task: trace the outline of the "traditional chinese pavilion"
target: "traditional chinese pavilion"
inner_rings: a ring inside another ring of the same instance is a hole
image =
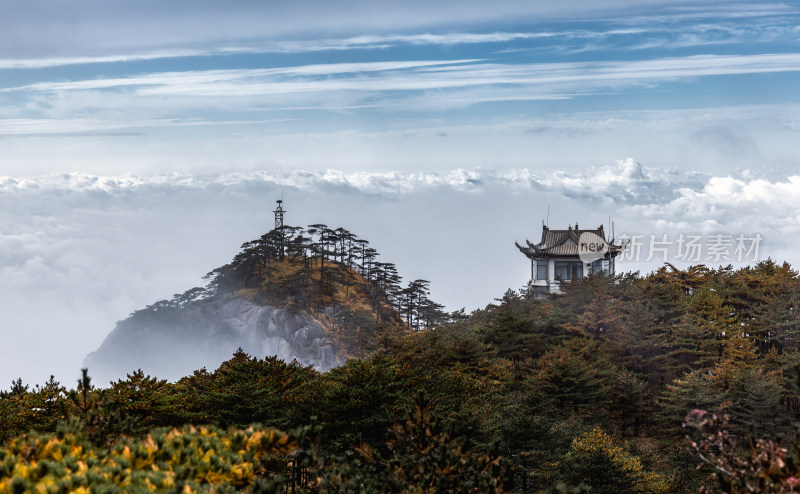
[[[531,280],[529,284],[535,294],[560,293],[562,283],[594,273],[615,274],[615,257],[621,253],[625,246],[614,244],[614,239],[606,240],[604,229],[602,225],[595,229],[580,229],[577,223],[565,230],[553,230],[543,225],[541,241],[535,244],[526,239],[526,246],[516,245],[531,261]]]

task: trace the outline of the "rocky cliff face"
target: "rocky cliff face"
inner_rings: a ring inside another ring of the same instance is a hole
[[[97,351],[90,353],[84,362],[90,373],[102,382],[123,377],[128,373],[140,368],[146,373],[156,377],[174,380],[203,367],[212,370],[229,358],[240,347],[248,354],[261,358],[274,355],[288,362],[295,360],[304,365],[313,365],[317,370],[324,371],[342,363],[321,325],[308,312],[256,304],[243,297],[227,296],[190,302],[182,306],[166,303],[156,304],[133,314],[128,318],[119,322]]]

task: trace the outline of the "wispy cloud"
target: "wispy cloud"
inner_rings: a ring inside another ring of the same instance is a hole
[[[348,74],[357,74],[420,68],[441,65],[449,65],[476,62],[473,58],[464,60],[430,61],[396,61],[352,63],[321,64],[263,69],[241,69],[171,72],[156,73],[120,78],[96,79],[67,82],[43,82],[20,87],[5,89],[1,92],[7,92],[23,90],[38,92],[99,89],[106,89],[131,86],[194,86],[220,84],[232,82],[246,83],[255,81],[272,79],[278,82],[281,78],[298,77],[315,77]]]
[[[158,118],[135,120],[107,120],[86,118],[52,119],[0,119],[0,136],[46,136],[69,135],[139,135],[117,132],[121,130],[139,129],[165,127],[193,127],[214,125],[215,126],[252,126],[274,124],[291,120],[289,119],[252,120],[216,120],[212,121],[184,120],[168,118]]]
[[[799,13],[797,7],[782,2],[776,3],[759,3],[749,2],[730,3],[716,2],[711,3],[691,5],[687,4],[668,6],[664,15],[678,22],[690,19],[725,18],[747,18],[767,16],[777,16],[795,14]]]
[[[277,42],[265,46],[263,51],[293,53],[334,50],[373,49],[384,49],[389,47],[409,45],[414,46],[423,46],[434,45],[447,46],[468,44],[503,43],[521,40],[528,40],[557,37],[563,34],[551,31],[544,32],[502,32],[480,33],[459,32],[441,33],[426,33],[406,35],[399,34],[379,35],[365,35],[343,38],[325,38],[316,40],[286,41]]]
[[[316,37],[290,36],[276,38],[264,33],[238,38],[232,35],[223,40],[186,42],[176,49],[170,43],[162,48],[133,48],[95,55],[26,57],[13,55],[0,58],[0,70],[31,69],[77,65],[149,61],[161,59],[200,57],[218,57],[247,54],[296,54],[329,51],[374,51],[400,47],[438,47],[446,49],[458,45],[486,45],[497,54],[543,49],[567,52],[598,50],[625,50],[695,48],[712,45],[742,43],[792,42],[800,38],[800,33],[793,19],[800,14],[800,10],[785,4],[745,4],[725,5],[714,3],[711,9],[707,4],[696,6],[666,6],[656,14],[613,16],[576,27],[556,28],[552,25],[535,26],[527,31],[450,30],[443,32],[423,30],[407,33],[388,33],[361,29],[368,34],[337,37],[321,35]],[[96,50],[82,50],[88,54]]]
[[[293,94],[299,96],[287,106],[313,106],[318,94],[325,94],[325,100],[330,101],[335,94],[350,94],[350,104],[357,106],[392,106],[429,91],[458,91],[467,88],[492,87],[502,88],[500,97],[489,93],[454,93],[453,106],[467,106],[481,101],[541,99],[561,99],[594,91],[616,90],[631,86],[711,76],[800,71],[800,53],[751,55],[701,55],[647,60],[518,64],[490,62],[472,59],[439,61],[375,62],[309,65],[283,68],[219,70],[157,73],[110,79],[92,79],[63,82],[43,82],[1,90],[6,93],[54,94],[79,91],[116,90],[144,97],[152,96],[215,97],[199,104],[218,105],[218,98],[248,97],[268,103],[274,97]],[[283,100],[277,97],[272,105],[281,108]],[[439,93],[442,102],[448,102],[448,93]]]
[[[783,23],[785,19],[800,14],[800,9],[784,2],[771,3],[721,2],[697,2],[693,4],[684,3],[678,4],[663,3],[663,8],[644,12],[630,12],[630,15],[616,16],[602,16],[604,20],[623,26],[672,26],[680,30],[694,24],[723,23],[738,23],[745,20],[754,27]]]
[[[126,62],[146,61],[182,57],[206,56],[215,53],[210,51],[185,49],[167,51],[161,50],[148,52],[99,56],[59,57],[25,58],[14,59],[10,58],[0,59],[0,70],[6,69],[36,69],[74,65],[96,64]]]

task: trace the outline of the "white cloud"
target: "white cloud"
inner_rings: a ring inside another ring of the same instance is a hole
[[[30,0],[23,3],[8,5],[0,19],[0,32],[4,33],[4,43],[0,50],[0,58],[63,58],[90,53],[106,56],[111,53],[139,53],[179,47],[222,47],[235,44],[241,40],[278,40],[317,39],[354,33],[399,33],[400,38],[410,32],[426,32],[435,27],[485,25],[497,22],[528,20],[596,19],[604,16],[617,19],[655,11],[675,16],[667,4],[655,0],[621,0],[601,2],[574,0],[567,2],[541,2],[497,1],[489,8],[482,2],[443,0],[434,3],[411,0],[404,2],[384,2],[346,1],[333,4],[323,1],[299,1],[278,5],[273,3],[243,2],[227,5],[206,1],[165,3],[145,0],[131,4],[120,2],[99,3],[89,0],[78,0],[65,4]],[[720,12],[719,2],[703,2],[707,12]],[[736,11],[760,14],[748,4],[736,6]]]
[[[330,129],[325,125],[329,120],[312,113],[287,122],[272,119],[224,120],[219,126],[208,120],[165,119],[153,122],[146,116],[158,108],[129,105],[135,112],[130,118],[96,122],[96,129],[77,135],[71,118],[51,118],[39,129],[31,122],[17,129],[6,127],[0,153],[4,174],[15,176],[40,175],[71,170],[103,176],[118,176],[131,172],[148,176],[170,170],[194,176],[267,169],[276,174],[288,174],[293,170],[361,172],[415,172],[423,169],[445,174],[454,169],[516,170],[561,170],[579,174],[587,163],[613,163],[620,155],[635,156],[655,169],[696,170],[718,176],[744,169],[763,170],[766,178],[791,174],[800,163],[800,155],[796,146],[798,105],[749,105],[713,108],[541,114],[531,118],[464,118],[456,124],[435,117],[362,120],[345,112],[334,116],[339,128]],[[75,114],[80,108],[70,103],[53,111],[57,116]],[[245,117],[282,115],[269,112],[249,112]],[[236,125],[242,122],[264,122],[258,125]]]
[[[672,170],[645,170],[636,160],[628,159],[611,166],[588,169],[579,173],[560,171],[547,174],[532,173],[529,169],[499,171],[457,169],[442,173],[432,172],[403,173],[395,171],[380,172],[328,170],[320,171],[298,170],[283,174],[264,171],[225,173],[209,175],[196,175],[176,173],[153,175],[128,174],[119,176],[101,176],[78,172],[25,177],[0,177],[0,193],[8,194],[53,191],[66,191],[84,194],[96,191],[117,194],[144,188],[153,189],[207,189],[219,186],[233,187],[257,184],[273,187],[288,187],[305,191],[341,189],[372,195],[396,196],[422,190],[449,189],[457,191],[473,191],[496,187],[513,187],[517,189],[547,189],[567,197],[591,199],[610,199],[622,203],[634,203],[646,200],[660,201],[671,198],[674,188],[679,184],[684,184],[695,174],[687,174]]]
[[[557,172],[537,180],[542,188],[555,191],[568,198],[603,201],[619,205],[630,204],[659,204],[669,201],[675,194],[678,187],[688,183],[699,184],[705,178],[702,174],[672,170],[646,169],[639,162],[629,159],[618,161],[615,165],[589,169],[579,173]]]
[[[116,131],[141,129],[146,128],[171,127],[225,126],[253,126],[278,123],[289,121],[289,119],[246,120],[187,121],[179,119],[164,118],[113,120],[104,120],[97,118],[65,118],[59,119],[47,118],[29,119],[0,119],[0,135],[13,136],[39,135],[43,136],[64,134],[69,135],[84,135],[88,136],[97,135],[120,135]]]
[[[738,177],[717,177],[698,172],[643,167],[637,160],[629,158],[611,165],[587,168],[579,172],[555,171],[545,173],[524,169],[495,170],[455,169],[445,172],[354,171],[330,170],[319,171],[299,170],[283,173],[263,171],[225,173],[205,175],[178,173],[152,175],[128,174],[117,176],[101,176],[77,172],[24,177],[0,177],[0,193],[8,197],[68,193],[90,198],[96,192],[101,192],[109,197],[159,193],[170,194],[177,190],[206,191],[224,187],[234,190],[251,188],[288,189],[309,192],[343,191],[371,196],[397,197],[417,192],[434,191],[477,192],[508,188],[518,191],[544,191],[574,200],[605,202],[627,207],[640,207],[651,216],[667,211],[678,223],[705,218],[715,218],[715,214],[737,214],[743,211],[774,214],[783,211],[782,218],[792,219],[800,208],[800,177],[792,175],[783,180],[759,178],[746,171]]]
[[[765,242],[763,254],[800,263],[779,241],[793,242],[800,233],[800,178],[794,174],[771,178],[749,173],[714,176],[643,166],[631,158],[611,164],[577,171],[548,171],[532,169],[455,169],[433,172],[261,171],[208,174],[179,173],[102,175],[67,173],[0,178],[0,205],[6,213],[0,218],[0,306],[7,345],[0,346],[0,384],[21,376],[40,383],[53,371],[62,381],[74,378],[86,353],[95,349],[116,321],[145,305],[200,284],[203,273],[230,260],[241,244],[269,230],[274,200],[285,193],[288,223],[302,225],[318,222],[345,227],[368,240],[408,279],[423,278],[432,280],[433,297],[452,309],[481,307],[510,287],[517,288],[525,282],[529,267],[512,242],[537,237],[549,203],[551,227],[572,223],[597,225],[613,217],[618,231],[663,232],[701,231],[762,232]]]
[[[511,53],[542,48],[537,45],[522,44],[520,48],[516,42],[528,42],[534,40],[548,40],[551,49],[566,51],[582,51],[612,49],[637,50],[657,48],[682,48],[735,43],[761,43],[781,40],[785,42],[800,38],[800,32],[796,26],[773,21],[754,21],[745,25],[720,23],[718,17],[715,22],[681,25],[669,23],[653,24],[652,20],[642,20],[634,27],[599,30],[543,30],[532,32],[459,32],[404,34],[363,34],[351,37],[296,40],[267,40],[227,43],[214,48],[159,49],[151,51],[92,56],[17,58],[0,59],[0,70],[31,69],[77,65],[148,61],[186,57],[204,57],[272,53],[295,54],[325,51],[378,50],[401,46],[442,46],[481,44],[511,44],[511,48],[500,49],[497,53]],[[748,12],[741,17],[755,17],[775,14]]]
[[[348,93],[359,95],[350,102],[356,105],[394,106],[405,100],[414,101],[415,95],[428,91],[451,91],[479,87],[503,87],[502,100],[563,98],[592,91],[615,90],[645,83],[709,76],[800,71],[800,53],[737,56],[714,55],[627,61],[581,62],[526,64],[491,63],[473,60],[349,63],[313,65],[271,69],[240,69],[159,73],[119,78],[85,80],[65,82],[43,82],[2,90],[9,93],[56,94],[80,91],[112,89],[130,91],[142,98],[157,96],[203,97],[212,106],[219,105],[217,98],[248,97],[241,103],[250,104],[252,99],[281,109],[281,96],[298,95],[301,99],[292,100],[291,106],[303,105],[324,108],[319,102],[321,93],[328,99],[337,94]],[[455,101],[466,106],[479,102],[499,99],[486,93],[472,93],[465,100],[464,93],[455,92]],[[97,98],[102,106],[102,98],[113,100],[114,95],[105,93]],[[447,92],[436,95],[446,102],[449,96]]]
[[[151,4],[144,18],[140,10],[121,4],[99,5],[73,1],[67,11],[57,6],[29,10],[35,1],[8,9],[0,24],[8,49],[0,48],[0,70],[33,69],[77,65],[149,61],[161,59],[273,53],[288,54],[352,50],[382,50],[395,47],[419,46],[448,48],[456,45],[497,44],[502,53],[541,48],[534,41],[545,40],[547,49],[570,52],[605,49],[696,48],[714,44],[782,42],[796,41],[800,33],[791,19],[799,13],[798,8],[782,3],[739,3],[731,5],[714,1],[691,5],[638,0],[614,2],[570,2],[545,5],[541,2],[497,2],[488,10],[474,2],[443,3],[418,9],[407,2],[396,5],[349,2],[335,7],[324,3],[302,8],[306,1],[278,8],[247,4],[222,10],[215,4],[194,2],[190,10]],[[552,19],[591,19],[599,28],[563,29]],[[504,31],[490,28],[507,25],[503,20],[534,23],[530,30]],[[306,11],[318,12],[310,25]],[[215,30],[206,29],[211,22]]]
[[[263,69],[237,69],[156,73],[120,78],[109,78],[64,82],[43,82],[20,87],[4,89],[3,92],[20,91],[49,92],[60,91],[106,89],[131,86],[196,86],[232,82],[242,82],[286,76],[310,77],[327,76],[342,74],[357,74],[427,67],[439,65],[468,63],[478,61],[473,59],[438,61],[432,60],[414,61],[351,62],[345,63],[321,64]]]
[[[205,56],[213,54],[213,52],[183,49],[179,50],[165,51],[161,50],[144,53],[91,56],[57,57],[33,58],[10,58],[0,59],[0,70],[29,69],[36,69],[74,65],[94,64],[144,61],[171,58]]]
[[[770,232],[774,238],[769,239],[776,244],[785,247],[794,243],[796,235],[800,234],[800,176],[792,175],[780,180],[771,180],[751,177],[746,173],[739,177],[710,177],[701,189],[683,188],[677,189],[678,197],[663,204],[641,206],[638,210],[650,218],[656,218],[666,226],[686,229],[703,225],[698,230],[711,231],[726,228],[741,231]]]

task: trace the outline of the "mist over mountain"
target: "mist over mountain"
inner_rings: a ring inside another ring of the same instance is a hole
[[[101,381],[118,379],[137,369],[160,378],[175,380],[203,367],[214,369],[239,349],[258,357],[276,356],[280,359],[325,371],[342,364],[349,358],[362,356],[397,333],[429,326],[449,318],[440,305],[428,300],[428,281],[416,279],[403,288],[394,264],[379,261],[377,251],[366,241],[341,228],[333,229],[317,223],[308,228],[281,226],[242,246],[242,250],[231,262],[208,273],[206,287],[194,287],[168,300],[158,301],[120,321],[97,350],[88,354],[83,364]]]
[[[252,355],[275,356],[288,362],[295,360],[323,371],[341,363],[342,359],[337,357],[334,347],[323,326],[308,312],[291,308],[256,304],[241,296],[230,295],[199,300],[182,305],[170,302],[160,302],[136,312],[118,324],[98,349],[87,356],[84,363],[102,381],[124,377],[125,373],[140,368],[149,374],[173,380],[202,367],[215,368],[240,348]]]

